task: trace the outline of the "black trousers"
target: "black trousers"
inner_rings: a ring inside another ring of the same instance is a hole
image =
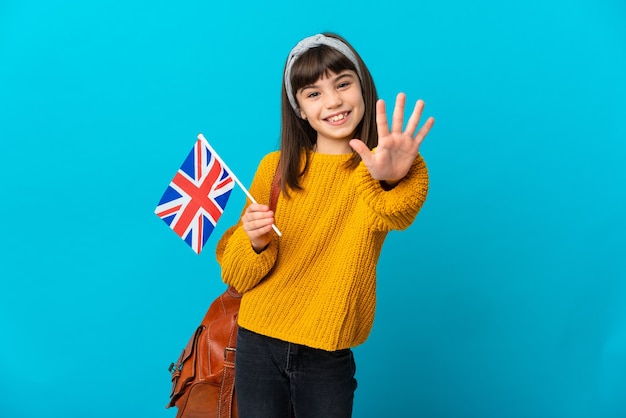
[[[351,418],[354,394],[357,384],[355,377],[356,368],[352,351],[348,349],[330,352],[287,342],[258,334],[239,327],[235,368],[235,389],[240,418],[292,418],[292,410],[296,418]]]

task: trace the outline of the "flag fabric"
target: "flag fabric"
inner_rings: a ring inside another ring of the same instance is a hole
[[[234,184],[234,177],[203,136],[199,135],[198,139],[173,179],[165,191],[155,210],[156,214],[199,255],[216,225],[225,208]]]

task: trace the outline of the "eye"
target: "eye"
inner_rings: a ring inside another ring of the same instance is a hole
[[[338,88],[340,89],[344,89],[350,86],[351,84],[351,82],[347,81],[343,81],[338,84]]]
[[[313,98],[319,96],[319,92],[311,92],[306,95],[307,98]]]

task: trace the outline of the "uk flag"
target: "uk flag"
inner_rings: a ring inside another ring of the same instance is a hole
[[[216,224],[224,210],[231,192],[234,186],[233,176],[224,165],[204,137],[200,135],[194,146],[164,193],[155,210],[157,215],[198,254],[206,243]]]

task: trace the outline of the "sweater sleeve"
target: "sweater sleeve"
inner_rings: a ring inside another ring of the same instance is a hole
[[[424,160],[420,155],[416,159],[406,176],[396,185],[389,190],[385,190],[378,180],[373,179],[362,161],[356,169],[356,184],[357,190],[361,197],[373,212],[377,221],[377,228],[381,230],[404,229],[408,228],[414,220],[426,199],[429,182],[428,171]]]
[[[256,253],[252,247],[249,237],[243,229],[241,221],[227,230],[218,243],[216,249],[216,258],[222,269],[222,279],[225,283],[234,287],[238,292],[243,293],[253,288],[264,278],[274,265],[278,251],[278,237],[273,235],[268,247],[260,253]],[[278,160],[278,153],[273,153],[267,155],[260,163],[249,190],[251,194],[260,203],[269,203],[271,184]],[[249,200],[242,211],[242,215],[250,203]]]

